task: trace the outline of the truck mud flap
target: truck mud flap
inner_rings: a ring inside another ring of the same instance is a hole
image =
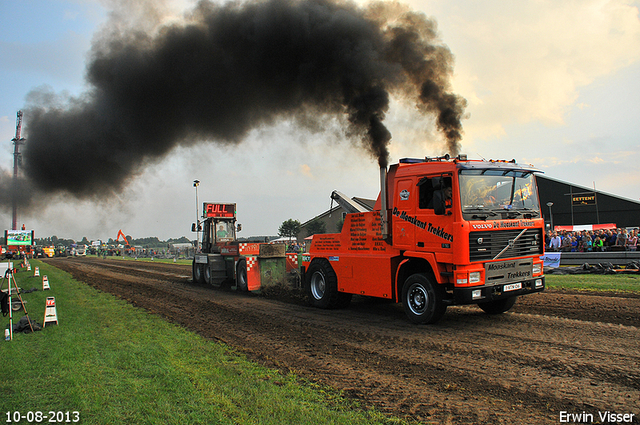
[[[260,273],[260,268],[257,256],[247,256],[246,259],[247,283],[247,287],[248,291],[252,291],[259,290],[261,286]]]

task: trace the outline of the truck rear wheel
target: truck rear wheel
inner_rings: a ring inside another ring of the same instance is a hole
[[[337,282],[337,277],[329,262],[325,259],[316,259],[310,265],[306,275],[307,276],[305,288],[308,296],[310,305],[315,307],[327,309],[340,308],[346,308],[350,303],[352,295],[338,291]]]
[[[246,259],[240,259],[237,264],[236,269],[236,287],[238,291],[244,292],[248,292],[247,270],[247,266]]]
[[[204,268],[202,264],[196,263],[194,258],[194,260],[192,266],[192,274],[194,283],[204,284],[205,283],[204,274]]]
[[[418,324],[426,324],[435,323],[445,314],[447,305],[443,303],[444,291],[441,286],[433,282],[431,278],[423,274],[413,274],[406,279],[403,288],[403,306],[405,313],[411,322]]]
[[[480,307],[485,313],[494,315],[503,313],[511,309],[517,300],[517,296],[511,297],[493,301],[481,303],[478,303],[478,307]]]

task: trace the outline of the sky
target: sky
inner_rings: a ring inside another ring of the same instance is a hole
[[[471,158],[512,159],[538,167],[547,176],[635,200],[640,200],[640,127],[637,115],[640,110],[640,1],[546,0],[499,1],[405,0],[406,5],[436,21],[439,37],[455,57],[452,90],[467,100],[460,151]],[[50,199],[29,211],[19,210],[19,224],[35,230],[36,237],[115,239],[119,229],[135,238],[156,236],[162,240],[195,236],[190,229],[205,202],[236,202],[242,237],[277,234],[280,224],[289,218],[304,222],[329,209],[331,192],[337,189],[348,195],[376,199],[379,189],[379,164],[359,146],[341,139],[341,129],[330,125],[321,132],[301,127],[293,120],[284,120],[255,128],[239,145],[220,145],[204,141],[176,148],[138,173],[122,191],[100,201],[67,197]],[[113,10],[127,1],[69,0],[23,0],[0,2],[0,171],[12,173],[16,114],[32,99],[34,90],[48,90],[60,95],[81,96],[87,89],[85,78],[87,57],[108,19],[116,19]],[[404,101],[393,98],[384,123],[392,134],[389,150],[392,164],[402,158],[442,155],[446,146],[431,117],[420,115]],[[195,4],[188,0],[166,1],[166,9],[177,16]],[[6,230],[11,227],[10,209],[1,208],[0,221]],[[66,175],[63,168],[58,172],[70,180],[87,178],[82,175]],[[29,116],[24,117],[23,135],[28,135]],[[192,181],[201,181],[196,193]],[[135,19],[135,13],[118,19]]]

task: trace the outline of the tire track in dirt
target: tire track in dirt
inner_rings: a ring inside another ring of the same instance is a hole
[[[186,277],[190,272],[190,266],[125,262],[115,265],[113,260],[74,259],[54,260],[46,261],[69,272],[76,278],[195,331],[206,337],[223,341],[261,362],[344,391],[348,395],[391,414],[424,422],[461,424],[484,423],[510,424],[557,423],[560,410],[578,413],[585,411],[597,415],[598,410],[640,414],[637,403],[640,398],[640,330],[635,326],[615,323],[620,309],[632,309],[640,300],[610,296],[607,303],[617,303],[610,316],[598,311],[596,317],[605,317],[605,322],[583,320],[562,317],[562,309],[550,309],[557,302],[550,292],[539,298],[541,315],[536,313],[535,304],[526,307],[527,312],[489,316],[472,307],[452,307],[438,325],[416,326],[407,322],[399,305],[356,298],[350,309],[326,311],[258,296],[194,285]],[[593,297],[578,295],[588,318],[589,307],[602,303],[602,297],[590,304]]]

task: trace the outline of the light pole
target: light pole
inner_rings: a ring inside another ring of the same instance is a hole
[[[547,202],[547,204],[545,204],[549,207],[550,219],[550,223],[552,233],[554,231],[553,220],[552,210],[551,207],[553,206],[553,202]]]
[[[199,203],[198,198],[198,187],[200,183],[200,181],[198,180],[194,180],[193,185],[195,187],[196,205],[196,239],[195,246],[196,252],[198,249],[199,239],[199,235],[200,223],[198,213],[198,207]]]
[[[16,136],[11,140],[14,144],[14,164],[12,186],[12,230],[18,230],[17,223],[17,209],[18,187],[18,170],[21,165],[21,160],[20,145],[25,144],[25,139],[21,137],[21,132],[23,112],[18,110],[17,115]]]

